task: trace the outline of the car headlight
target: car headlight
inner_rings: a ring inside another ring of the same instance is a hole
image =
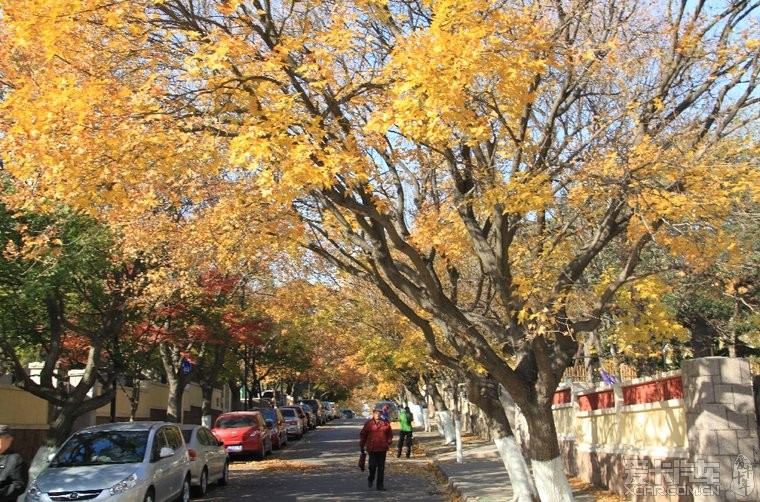
[[[36,483],[32,483],[29,487],[26,493],[26,500],[31,502],[33,501],[37,501],[41,500],[42,493],[39,489]]]
[[[109,493],[112,495],[116,495],[136,486],[138,480],[137,475],[134,473],[129,476],[123,480],[109,488]]]

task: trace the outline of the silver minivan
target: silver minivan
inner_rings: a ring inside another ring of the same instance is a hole
[[[31,484],[26,493],[26,502],[105,500],[123,502],[161,502],[175,500],[186,502],[190,501],[190,464],[187,447],[178,426],[167,422],[125,422],[99,425],[80,430],[69,437]]]

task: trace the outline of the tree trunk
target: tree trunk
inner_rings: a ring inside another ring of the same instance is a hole
[[[484,412],[494,442],[509,476],[514,492],[513,501],[522,502],[529,502],[538,499],[538,494],[526,462],[512,432],[506,413],[499,396],[499,386],[492,378],[481,376],[470,371],[467,376],[468,399]]]
[[[426,377],[426,390],[432,401],[435,409],[436,423],[440,436],[444,438],[444,444],[452,444],[455,440],[455,434],[453,421],[453,417],[438,389],[436,384],[432,381],[432,377]]]
[[[76,420],[82,414],[77,414],[75,411],[79,404],[68,402],[65,406],[59,409],[56,417],[53,422],[49,424],[48,437],[53,441],[56,446],[60,446],[70,436],[73,431],[73,426]]]
[[[238,411],[243,410],[243,404],[240,396],[240,392],[243,387],[236,381],[231,379],[227,382],[230,392],[230,411]]]
[[[426,390],[428,395],[432,400],[435,411],[443,411],[448,409],[448,408],[443,398],[440,394],[437,387],[433,381],[426,379]]]
[[[213,344],[204,351],[205,356],[202,362],[196,370],[201,375],[198,379],[202,390],[202,422],[204,426],[210,427],[213,416],[212,405],[213,392],[219,383],[219,376],[223,367],[227,349],[226,344]],[[212,359],[209,361],[205,360],[208,358]]]
[[[454,418],[452,412],[448,409],[443,411],[436,411],[436,420],[439,433],[444,439],[443,444],[448,445],[454,443],[456,438],[456,433],[454,423]]]
[[[130,421],[135,421],[137,411],[139,407],[139,403],[141,388],[141,381],[138,379],[134,379],[131,393],[129,398],[130,404]]]
[[[164,342],[160,346],[161,356],[167,379],[168,389],[166,420],[172,422],[181,423],[182,417],[183,396],[185,387],[191,380],[194,370],[192,369],[186,373],[182,369],[182,356],[177,349]]]
[[[212,403],[214,387],[204,383],[201,384],[202,394],[202,424],[207,427],[211,428],[213,417],[212,407]]]
[[[557,436],[551,408],[551,401],[547,404],[526,403],[520,406],[526,417],[530,435],[531,463],[535,485],[541,487],[540,498],[541,502],[569,502],[573,500],[572,491],[564,471],[564,463],[559,450]]]
[[[166,416],[166,420],[170,422],[181,423],[182,415],[181,417],[183,393],[180,387],[180,379],[175,376],[168,378],[168,396]]]

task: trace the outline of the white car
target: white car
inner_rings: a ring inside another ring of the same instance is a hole
[[[78,501],[161,502],[173,500],[190,502],[190,463],[187,447],[178,426],[167,422],[124,422],[99,425],[80,430],[67,439],[27,489],[26,502]]]
[[[191,486],[197,494],[201,496],[205,494],[210,482],[216,482],[220,485],[226,485],[229,480],[229,455],[225,449],[224,444],[213,435],[211,430],[201,425],[185,424],[180,426],[188,449],[191,467]]]

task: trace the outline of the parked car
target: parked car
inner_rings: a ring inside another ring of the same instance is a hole
[[[286,424],[288,434],[299,439],[308,431],[308,418],[302,408],[290,407],[282,407],[280,409]]]
[[[341,411],[336,402],[330,402],[332,410],[333,417],[334,419],[338,419],[342,417]]]
[[[325,416],[326,421],[332,421],[335,417],[336,419],[334,412],[334,407],[332,403],[328,401],[321,401],[322,406],[323,404],[323,409]]]
[[[399,410],[397,404],[391,401],[380,401],[375,404],[374,409],[378,409],[383,410],[387,405],[388,409],[388,421],[398,421]]]
[[[305,428],[304,433],[308,432],[309,428],[309,415],[302,405],[292,405],[291,408],[293,408],[297,411],[298,415],[302,420],[304,424]]]
[[[70,436],[33,481],[26,492],[26,501],[33,502],[69,501],[93,499],[126,502],[160,502],[177,500],[186,502],[190,500],[191,469],[187,446],[177,425],[164,422],[122,422],[104,424],[83,429]]]
[[[287,444],[288,435],[287,432],[287,425],[283,416],[280,410],[275,408],[261,408],[257,409],[263,414],[266,423],[270,430],[273,446],[274,449],[279,449]]]
[[[356,417],[356,413],[353,410],[349,409],[342,409],[341,412],[343,418],[351,419]]]
[[[267,426],[264,417],[260,411],[238,411],[221,414],[216,420],[212,432],[217,438],[223,442],[226,450],[231,455],[253,455],[256,459],[261,460],[273,450],[271,431]]]
[[[318,425],[318,418],[314,411],[312,410],[311,406],[302,403],[298,405],[304,410],[305,414],[306,413],[309,426],[309,429],[315,429]]]
[[[229,478],[229,456],[222,442],[215,437],[210,429],[201,425],[185,424],[180,426],[185,441],[187,445],[191,468],[191,486],[198,496],[205,495],[209,482],[216,482],[220,485],[227,485]]]
[[[316,417],[317,425],[321,425],[325,424],[327,420],[324,412],[323,407],[320,401],[316,399],[306,399],[300,401],[299,404],[305,404],[310,406]]]

